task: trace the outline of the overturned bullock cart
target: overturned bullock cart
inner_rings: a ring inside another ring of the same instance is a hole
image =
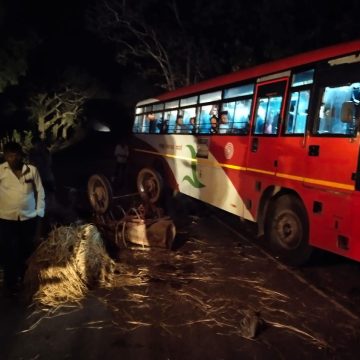
[[[124,195],[115,195],[110,182],[104,175],[98,174],[92,175],[89,179],[87,188],[89,200],[93,210],[94,218],[94,222],[103,236],[110,244],[119,248],[133,246],[171,248],[176,234],[175,226],[171,218],[164,215],[164,211],[155,205],[156,201],[159,199],[161,188],[157,178],[150,171],[143,174],[142,181],[138,182],[138,192]]]

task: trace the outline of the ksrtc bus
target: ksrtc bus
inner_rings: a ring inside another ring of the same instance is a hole
[[[316,247],[360,261],[360,163],[359,159],[360,75],[360,39],[286,58],[225,75],[141,101],[137,104],[133,127],[134,141],[133,152],[137,157],[139,168],[137,183],[140,190],[148,193],[152,201],[157,201],[162,183],[175,190],[257,223],[260,234],[264,234],[281,259],[298,265],[308,259],[312,249]]]

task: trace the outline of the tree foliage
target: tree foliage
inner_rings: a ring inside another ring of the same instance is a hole
[[[198,27],[188,20],[193,20],[191,13],[187,11],[180,1],[172,0],[165,3],[158,0],[145,1],[141,0],[136,2],[112,0],[100,0],[90,9],[87,16],[89,27],[103,38],[117,44],[117,61],[123,65],[131,65],[145,77],[155,81],[157,85],[167,89],[171,89],[196,82],[213,71],[219,62],[211,53],[211,47],[206,46],[207,39],[199,36]]]
[[[354,0],[350,0],[348,6],[344,7],[342,3],[336,2],[304,0],[300,2],[277,0],[268,1],[262,0],[253,1],[249,0],[195,0],[191,1],[171,0],[167,1],[155,0],[100,0],[88,10],[87,18],[89,28],[103,38],[117,45],[117,61],[123,65],[133,65],[142,76],[169,90],[196,82],[202,79],[315,48],[354,38],[360,35],[356,21],[351,20],[354,12],[359,11],[360,5]]]
[[[84,103],[87,98],[85,93],[70,88],[66,88],[61,91],[50,94],[51,93],[38,93],[30,98],[30,104],[28,108],[30,112],[31,116],[30,118],[36,125],[41,138],[50,140],[55,146],[64,141],[69,140],[69,134],[70,130],[76,131],[80,129],[81,121],[80,121]]]

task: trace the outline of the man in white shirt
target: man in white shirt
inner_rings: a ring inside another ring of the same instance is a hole
[[[0,238],[1,252],[3,253],[4,279],[4,283],[5,291],[12,293],[16,290],[25,273],[27,259],[31,254],[34,248],[34,241],[39,219],[44,217],[45,207],[45,198],[43,186],[37,168],[31,165],[25,164],[23,160],[23,152],[21,146],[15,142],[10,142],[4,145],[4,156],[5,162],[0,165]]]

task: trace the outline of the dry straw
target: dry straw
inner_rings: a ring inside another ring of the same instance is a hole
[[[68,303],[73,303],[80,302],[85,296],[90,288],[94,286],[103,286],[107,287],[111,285],[115,263],[108,255],[106,251],[100,234],[94,225],[88,224],[84,225],[61,226],[53,229],[49,235],[47,240],[41,243],[28,262],[28,267],[25,277],[25,285],[28,298],[35,303],[51,307],[56,307]]]

